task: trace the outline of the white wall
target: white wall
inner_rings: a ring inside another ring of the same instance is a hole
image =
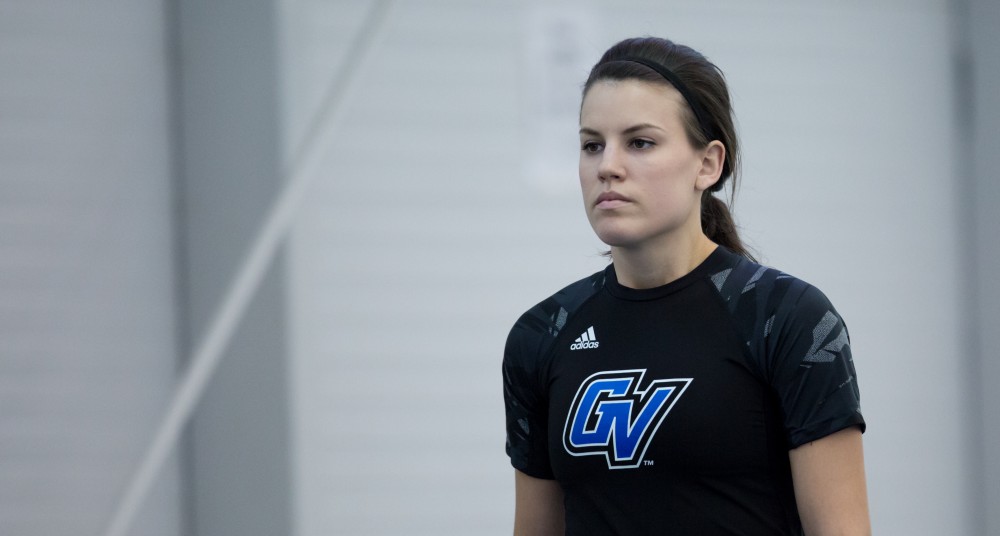
[[[350,100],[292,237],[289,264],[298,527],[302,534],[509,534],[513,477],[505,456],[499,362],[506,333],[518,314],[563,285],[601,267],[600,250],[580,210],[573,166],[556,178],[569,188],[542,187],[525,173],[526,140],[539,134],[526,110],[533,96],[527,55],[530,6],[506,2],[396,2]],[[709,5],[674,2],[589,3],[590,21],[598,21],[587,45],[599,52],[623,36],[664,35],[702,50],[728,73],[743,134],[746,167],[737,212],[746,236],[767,262],[823,287],[846,318],[852,334],[867,420],[866,453],[875,533],[964,534],[966,525],[963,434],[956,416],[963,406],[958,359],[956,216],[948,25],[945,1],[825,4],[720,2]],[[358,27],[368,2],[282,2],[288,140],[298,139],[348,40]],[[569,120],[560,139],[548,141],[554,153],[574,150],[576,124]],[[580,84],[586,72],[564,83]]]
[[[0,2],[0,196],[0,476],[0,534],[24,536],[90,535],[100,533],[105,527],[159,415],[175,373],[170,161],[163,4],[159,1],[77,3],[43,0],[28,2]],[[177,462],[169,462],[137,521],[134,534],[167,536],[181,533]]]

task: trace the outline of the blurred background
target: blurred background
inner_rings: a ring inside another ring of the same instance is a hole
[[[660,35],[697,48],[723,69],[729,81],[744,146],[744,175],[734,208],[745,238],[763,261],[820,286],[848,320],[869,428],[865,442],[871,511],[876,534],[1000,534],[1000,399],[993,386],[1000,383],[1000,283],[991,273],[1000,261],[1000,186],[993,176],[1000,163],[1000,5],[993,0],[622,2],[286,0],[0,0],[0,535],[501,535],[512,528],[513,474],[505,453],[500,361],[507,332],[519,313],[563,286],[602,268],[605,262],[581,208],[576,180],[576,118],[581,83],[602,51],[625,36]],[[146,485],[135,485],[140,466],[147,466]],[[205,362],[200,383],[188,372]]]

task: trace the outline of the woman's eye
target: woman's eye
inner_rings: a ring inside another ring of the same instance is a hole
[[[599,143],[590,141],[592,142],[584,142],[582,145],[582,151],[590,153],[594,153],[599,151],[601,147]]]
[[[631,143],[634,148],[639,149],[646,149],[651,147],[655,144],[651,141],[643,139],[634,139]]]

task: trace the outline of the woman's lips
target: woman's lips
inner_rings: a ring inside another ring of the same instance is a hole
[[[596,208],[601,209],[612,209],[620,207],[631,202],[631,199],[615,192],[604,192],[598,196],[595,205]]]

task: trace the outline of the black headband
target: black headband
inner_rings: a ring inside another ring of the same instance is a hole
[[[693,94],[677,75],[666,67],[653,61],[644,58],[632,56],[628,56],[615,61],[628,61],[641,64],[655,71],[668,81],[683,97],[693,112],[703,134],[709,141],[720,139],[712,125],[710,118]]]

